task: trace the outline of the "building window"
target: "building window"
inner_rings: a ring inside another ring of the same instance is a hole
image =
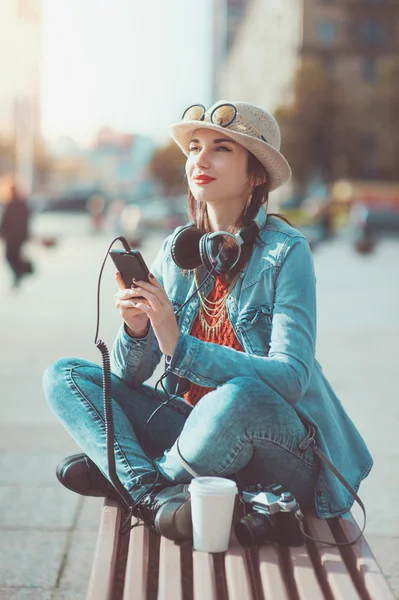
[[[364,59],[363,64],[363,71],[364,77],[367,82],[371,84],[375,84],[377,79],[377,73],[376,64],[374,60],[370,59]]]
[[[384,40],[384,29],[382,24],[380,21],[372,20],[368,20],[363,23],[361,27],[361,31],[362,37],[365,41],[372,43],[378,43]]]
[[[319,33],[319,38],[324,44],[329,44],[335,41],[337,33],[337,22],[329,20],[325,20],[320,22],[318,27]]]

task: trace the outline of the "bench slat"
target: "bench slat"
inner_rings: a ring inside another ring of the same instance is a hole
[[[238,542],[233,532],[232,531],[229,548],[225,554],[225,568],[229,600],[251,600],[252,598],[251,586],[249,572],[249,568],[246,561],[245,550]]]
[[[114,500],[106,499],[103,506],[99,530],[93,563],[86,600],[112,600],[112,595],[118,549],[119,531],[121,523],[121,508],[119,503]]]
[[[159,581],[158,600],[182,600],[182,591],[181,578],[182,580],[180,553],[180,547],[172,541],[163,537],[162,536],[160,544],[159,569]]]
[[[378,598],[378,600],[394,600],[394,596],[390,589],[378,564],[375,559],[369,546],[363,536],[356,544],[346,547],[346,551],[349,556],[354,569],[362,582],[371,598]],[[337,536],[338,541],[349,541],[354,539],[359,535],[360,530],[352,515],[347,513],[337,520],[335,526],[340,532],[342,536]]]
[[[331,590],[335,600],[359,600],[360,597],[352,581],[351,577],[338,549],[313,542],[309,542],[309,546],[315,544],[318,550],[322,567],[321,571],[317,565],[314,566],[318,570],[321,577],[325,578]],[[325,520],[316,518],[315,516],[309,515],[306,519],[312,537],[334,543],[335,540],[328,525]]]
[[[259,562],[261,582],[265,598],[268,600],[289,600],[289,598],[284,581],[282,572],[278,558],[275,545],[259,546]]]
[[[313,565],[308,553],[307,548],[304,544],[303,546],[290,548],[290,554],[295,582],[300,600],[318,600],[325,597],[324,596],[315,572]]]
[[[123,600],[146,600],[149,557],[149,532],[147,528],[141,524],[130,531],[129,547],[125,578],[125,584],[123,596]],[[131,520],[133,525],[134,519]]]
[[[213,560],[212,554],[198,552],[193,550],[193,576],[194,598],[199,599],[203,598],[207,600],[218,600],[217,593]]]

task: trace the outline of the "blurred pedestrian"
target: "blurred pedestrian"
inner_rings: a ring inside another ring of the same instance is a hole
[[[110,234],[117,236],[117,235],[121,235],[122,231],[121,226],[121,215],[126,205],[126,201],[122,198],[115,198],[109,203],[106,216],[107,220],[107,227],[109,230]]]
[[[12,271],[14,279],[14,287],[18,287],[23,276],[33,272],[33,263],[22,256],[22,248],[29,236],[29,221],[30,217],[25,195],[14,180],[10,186],[5,208],[3,212],[0,227],[0,236],[5,240],[5,257]]]
[[[98,233],[102,231],[104,225],[106,214],[106,204],[105,200],[101,195],[97,194],[93,194],[87,201],[87,206],[91,221],[92,228],[94,233]]]

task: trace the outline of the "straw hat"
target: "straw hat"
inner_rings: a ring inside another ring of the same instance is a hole
[[[280,152],[281,139],[280,130],[277,122],[271,114],[257,106],[248,103],[233,101],[218,101],[206,113],[203,121],[195,120],[181,121],[171,125],[170,132],[172,138],[187,156],[189,155],[189,145],[194,131],[200,128],[213,129],[238,142],[254,155],[264,167],[268,175],[270,191],[274,190],[290,180],[291,176],[291,170],[287,161]],[[229,104],[235,106],[237,113],[233,122],[225,127],[210,122],[210,116],[213,110],[224,104]],[[261,135],[266,141],[262,140]]]

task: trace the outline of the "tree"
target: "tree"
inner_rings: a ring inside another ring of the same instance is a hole
[[[300,187],[305,185],[315,171],[326,178],[330,176],[331,162],[328,150],[328,134],[332,116],[331,112],[332,84],[322,67],[321,61],[313,58],[303,60],[297,71],[294,87],[294,100],[292,104],[287,106],[281,106],[276,112],[276,118],[280,125],[282,134],[282,151],[292,167],[294,179]]]
[[[157,149],[153,155],[150,167],[151,174],[157,181],[161,183],[164,189],[164,193],[171,196],[183,193],[186,189],[184,166],[186,159],[180,148],[172,141],[166,145]]]
[[[340,178],[399,180],[399,60],[395,57],[384,57],[377,60],[378,74],[376,85],[358,79],[352,84],[341,85],[340,80],[328,75],[323,68],[321,59],[304,58],[296,74],[293,103],[280,108],[275,112],[282,131],[282,150],[291,164],[298,191],[306,189],[306,185],[315,172],[327,181],[333,181]]]

